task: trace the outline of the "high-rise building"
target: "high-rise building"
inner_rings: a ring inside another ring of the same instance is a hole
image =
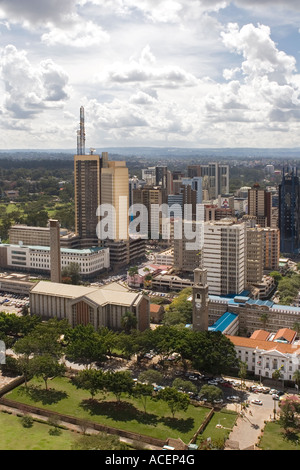
[[[111,268],[127,265],[134,258],[143,257],[145,253],[145,241],[137,238],[129,240],[129,178],[128,169],[124,161],[109,161],[107,152],[102,152],[101,156],[95,154],[92,148],[89,155],[85,155],[85,144],[84,111],[81,106],[80,113],[80,129],[77,135],[77,154],[74,158],[75,204],[75,233],[79,238],[81,248],[88,248],[97,245],[110,250]],[[110,211],[105,211],[104,207],[111,207]]]
[[[107,161],[107,167],[101,168],[101,205],[107,204],[114,207],[115,215],[115,220],[114,229],[115,234],[113,239],[117,241],[122,240],[128,240],[129,205],[129,176],[125,161]]]
[[[75,194],[75,232],[80,238],[82,246],[85,247],[91,246],[97,244],[97,235],[96,230],[99,219],[96,214],[101,202],[101,156],[92,154],[90,155],[74,155],[74,172]]]
[[[280,250],[280,232],[278,228],[263,228],[262,232],[263,238],[263,247],[264,269],[266,271],[271,271],[278,270],[279,266]]]
[[[245,245],[246,241],[246,228],[245,223],[235,223],[234,219],[224,219],[220,221],[210,222],[204,223],[203,268],[207,270],[209,293],[215,295],[241,294],[245,288],[246,272],[246,249]]]
[[[283,170],[282,181],[279,187],[279,215],[280,243],[280,251],[285,254],[292,255],[299,254],[300,250],[300,187],[299,178],[297,174],[297,169],[293,169],[290,171]]]
[[[229,165],[224,164],[220,164],[216,162],[213,162],[208,164],[202,165],[194,165],[188,166],[188,178],[198,177],[202,177],[202,188],[205,195],[205,199],[211,200],[213,199],[217,199],[219,195],[229,194]]]
[[[194,272],[195,269],[201,267],[202,259],[202,252],[201,252],[203,240],[203,221],[187,220],[178,218],[174,220],[174,239],[173,243],[174,249],[174,268],[182,272]]]
[[[246,285],[249,286],[260,283],[263,277],[264,264],[263,235],[263,229],[259,227],[253,228],[247,228],[246,233],[247,237],[246,250]]]
[[[248,214],[256,217],[257,223],[262,227],[271,227],[272,221],[272,193],[261,188],[260,188],[259,184],[255,184],[248,192]]]

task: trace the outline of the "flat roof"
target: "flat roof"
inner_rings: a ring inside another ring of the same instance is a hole
[[[78,254],[89,254],[99,252],[104,250],[107,248],[99,247],[90,247],[92,248],[80,249],[74,249],[62,248],[59,250],[63,253]],[[50,251],[50,246],[30,245],[26,245],[6,244],[0,244],[0,246],[3,246],[10,247],[18,249],[27,248],[35,250]]]

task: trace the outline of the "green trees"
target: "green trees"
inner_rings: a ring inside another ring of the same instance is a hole
[[[80,371],[72,380],[76,387],[89,391],[93,399],[99,392],[105,393],[110,392],[114,394],[118,403],[120,403],[122,394],[131,395],[133,392],[134,382],[129,371],[124,371],[114,372],[110,371],[104,372],[102,370],[90,369],[85,369],[87,370]]]
[[[62,355],[62,344],[60,340],[62,334],[67,330],[68,326],[66,321],[60,321],[56,319],[52,319],[47,322],[38,323],[34,329],[27,335],[17,341],[14,346],[14,351],[17,355],[17,364],[20,371],[23,375],[25,379],[25,388],[28,381],[32,376],[42,377],[47,390],[48,378],[61,375],[64,371],[64,367],[60,362]]]
[[[284,429],[287,434],[290,430],[294,430],[299,429],[298,418],[300,411],[300,400],[298,396],[290,396],[282,400],[280,404],[280,423]]]
[[[48,389],[48,379],[56,377],[61,376],[65,373],[65,368],[64,364],[59,363],[57,359],[50,354],[45,354],[43,355],[38,355],[32,359],[31,366],[31,371],[34,376],[38,377],[42,377],[43,381],[44,381],[46,390]]]
[[[122,316],[121,321],[121,325],[122,327],[126,333],[130,333],[132,330],[136,329],[137,325],[137,319],[135,315],[130,311],[126,311],[124,315]]]
[[[78,362],[85,365],[86,368],[91,367],[93,362],[101,362],[106,359],[105,352],[106,354],[106,348],[100,336],[91,324],[85,325],[79,325],[74,328],[69,330],[65,336],[66,348],[66,355],[71,361]]]
[[[216,400],[218,400],[222,398],[223,394],[221,389],[216,386],[212,385],[204,385],[201,389],[201,396],[206,398],[210,403],[212,403]]]
[[[80,284],[81,279],[80,270],[80,265],[77,263],[72,262],[62,270],[62,282],[68,284],[76,285]]]
[[[169,408],[172,414],[173,419],[174,418],[177,411],[186,411],[190,403],[189,397],[185,394],[178,391],[173,387],[166,387],[158,392],[157,397],[157,399],[165,401]]]
[[[280,280],[278,284],[278,289],[280,300],[280,304],[287,305],[289,305],[293,303],[299,292],[300,288],[300,274],[296,273],[289,273],[291,274],[287,275]]]
[[[181,325],[179,324],[185,325],[191,323],[192,317],[192,302],[187,300],[190,296],[192,292],[190,288],[187,288],[182,290],[178,296],[173,300],[171,304],[167,306],[165,310],[164,321],[164,325],[168,326]]]

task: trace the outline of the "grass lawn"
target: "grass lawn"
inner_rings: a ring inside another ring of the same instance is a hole
[[[21,422],[21,418],[13,415],[2,412],[0,412],[0,450],[71,450],[71,446],[78,435],[70,431],[62,430],[60,436],[53,436],[49,434],[50,425],[34,421],[32,427],[28,428],[24,428]]]
[[[43,407],[63,414],[75,416],[83,419],[97,422],[112,427],[150,436],[164,440],[169,437],[180,438],[187,444],[210,411],[206,408],[189,406],[187,412],[176,412],[174,419],[168,407],[163,401],[148,400],[145,414],[140,400],[124,396],[121,403],[117,404],[114,395],[108,394],[102,399],[100,393],[97,401],[91,401],[89,393],[78,389],[66,378],[56,378],[48,384],[51,390],[45,391],[42,383],[35,380],[30,381],[31,393],[24,392],[24,386],[18,387],[5,396],[9,399],[29,404],[39,407]]]
[[[237,418],[237,414],[233,412],[219,411],[221,412],[215,412],[212,418],[206,427],[203,432],[199,437],[206,439],[209,437],[213,440],[222,438],[227,439],[235,423]],[[221,428],[216,426],[219,425],[224,426]]]
[[[263,436],[260,442],[260,448],[263,450],[300,450],[300,430],[296,433],[291,436],[291,439],[287,439],[283,429],[278,422],[268,422],[265,427],[264,431]]]

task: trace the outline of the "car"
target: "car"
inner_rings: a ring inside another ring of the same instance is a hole
[[[188,376],[189,380],[196,381],[199,379],[193,375],[189,375],[191,376]]]
[[[230,401],[234,401],[235,402],[239,401],[239,397],[237,396],[230,396],[226,398]]]
[[[279,400],[279,395],[277,394],[272,394],[272,399],[275,400]]]
[[[261,400],[255,399],[254,398],[251,402],[252,404],[261,405],[263,404]]]
[[[223,402],[223,400],[221,399],[217,399],[213,400],[213,403],[216,404],[222,404]]]
[[[278,391],[275,389],[271,389],[269,392],[270,395],[277,394],[278,394]]]

